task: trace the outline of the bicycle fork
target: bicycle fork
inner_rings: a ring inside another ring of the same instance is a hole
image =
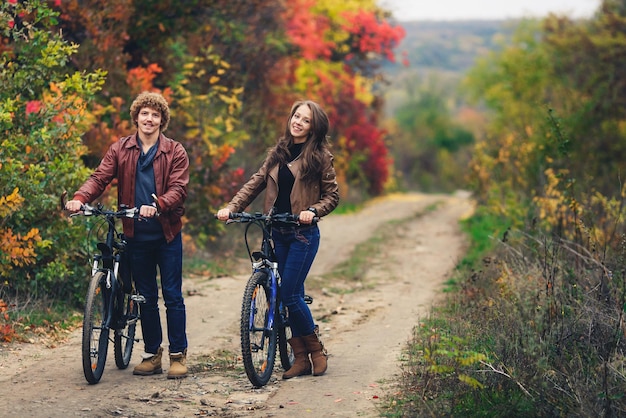
[[[265,327],[265,331],[268,332],[275,328],[276,315],[279,314],[275,308],[280,301],[278,301],[278,282],[279,278],[278,267],[278,263],[264,259],[253,263],[253,268],[255,272],[264,270],[267,272],[267,276],[269,289],[269,299],[270,307],[267,320]],[[254,326],[253,322],[254,318],[251,317],[249,325],[251,330]],[[252,306],[254,312],[256,307]]]

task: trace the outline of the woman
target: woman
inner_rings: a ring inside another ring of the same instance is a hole
[[[262,166],[240,190],[226,207],[218,211],[217,218],[223,221],[228,220],[230,213],[244,210],[265,189],[264,213],[291,213],[299,215],[299,226],[274,224],[272,232],[275,244],[275,251],[282,280],[281,291],[282,302],[288,308],[292,333],[292,338],[288,341],[294,351],[295,359],[293,366],[283,375],[283,379],[310,374],[317,376],[324,374],[327,368],[327,353],[315,330],[314,322],[309,308],[304,299],[304,282],[319,248],[320,236],[317,224],[312,223],[314,217],[322,218],[336,208],[339,200],[338,185],[327,138],[329,123],[327,115],[317,103],[307,100],[293,103],[284,134],[269,152]]]

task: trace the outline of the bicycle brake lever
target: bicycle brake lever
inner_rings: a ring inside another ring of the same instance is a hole
[[[124,209],[124,217],[133,218],[135,217],[138,212],[139,211],[135,208],[126,208],[128,209]]]
[[[154,207],[157,209],[157,213],[156,216],[159,216],[161,212],[161,208],[158,201],[158,196],[157,198],[156,194],[152,193],[151,196],[153,200]]]

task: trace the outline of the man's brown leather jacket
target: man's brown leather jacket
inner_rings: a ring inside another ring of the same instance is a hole
[[[153,162],[156,190],[160,211],[159,220],[162,226],[167,241],[171,242],[182,229],[182,217],[185,211],[184,202],[187,196],[187,187],[189,180],[189,161],[186,150],[181,144],[165,136],[161,132],[157,153]],[[110,147],[98,167],[75,194],[73,198],[84,203],[89,203],[99,197],[113,180],[117,178],[118,198],[118,205],[124,204],[130,207],[135,207],[135,181],[137,162],[141,152],[135,134],[122,138]],[[134,237],[134,223],[132,219],[124,218],[123,223],[124,234],[130,238]]]
[[[293,215],[312,207],[316,209],[318,217],[323,217],[335,209],[339,201],[339,193],[335,170],[333,164],[333,157],[331,153],[327,152],[322,164],[321,175],[319,182],[313,183],[303,183],[300,176],[302,160],[298,158],[287,164],[295,179],[290,198]],[[263,165],[250,179],[233,198],[227,207],[232,212],[241,212],[258,196],[260,192],[267,188],[264,203],[264,213],[268,213],[275,203],[278,195],[278,176],[279,168],[277,164],[268,171],[267,160]]]

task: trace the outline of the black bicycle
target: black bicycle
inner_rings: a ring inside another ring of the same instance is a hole
[[[273,372],[277,349],[283,369],[287,370],[293,365],[294,357],[292,350],[287,341],[292,337],[287,308],[282,305],[280,295],[281,280],[275,255],[272,234],[272,223],[276,222],[298,224],[298,217],[289,213],[268,215],[239,212],[230,214],[230,219],[225,223],[246,223],[244,234],[245,245],[252,265],[252,274],[247,282],[243,297],[240,326],[242,357],[245,370],[250,382],[256,387],[262,387],[268,382]],[[251,225],[259,228],[261,232],[260,250],[256,251],[251,250],[249,233]],[[306,295],[305,299],[307,303],[312,303],[312,298]]]
[[[126,369],[130,362],[134,343],[140,341],[135,338],[136,325],[139,318],[138,304],[145,302],[144,298],[135,291],[132,281],[126,252],[127,243],[123,234],[116,230],[116,220],[122,218],[139,219],[138,208],[121,207],[119,211],[107,210],[101,204],[94,207],[84,204],[79,212],[71,214],[70,216],[100,217],[102,221],[89,232],[96,231],[96,237],[103,231],[103,241],[97,243],[98,253],[93,255],[92,272],[84,310],[82,342],[82,361],[84,376],[91,385],[100,382],[105,366],[109,342],[113,341],[115,362],[118,369]],[[65,207],[65,193],[62,199],[62,207]],[[113,339],[109,337],[113,330]]]

